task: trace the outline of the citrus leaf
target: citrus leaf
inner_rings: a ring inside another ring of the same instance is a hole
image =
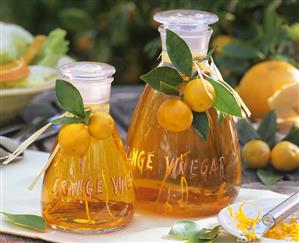
[[[209,77],[205,77],[205,79],[211,83],[215,90],[215,100],[213,106],[214,107],[218,110],[227,114],[233,115],[235,116],[242,117],[242,112],[241,108],[232,92],[230,91],[218,82],[213,79],[214,78]]]
[[[191,238],[197,235],[199,231],[195,222],[191,221],[179,221],[175,223],[168,234],[171,237],[178,240],[186,240]]]
[[[211,229],[203,228],[199,233],[198,238],[204,240],[212,240],[214,239],[218,236],[221,226],[219,225]]]
[[[217,121],[218,123],[222,123],[226,115],[223,113],[217,110]]]
[[[167,84],[167,83],[161,81],[160,84],[160,90],[164,93],[168,95],[179,96],[180,96],[180,94],[179,90],[172,86]]]
[[[252,125],[251,122],[246,119],[240,119],[237,123],[237,129],[239,140],[241,144],[246,144],[248,141],[256,139],[261,139],[260,135],[258,134]]]
[[[91,110],[86,110],[85,113],[85,118],[83,119],[85,124],[87,124],[88,126],[90,116],[91,114]]]
[[[186,42],[175,33],[172,31],[168,29],[166,29],[166,42],[167,52],[170,59],[173,65],[181,72],[186,75],[190,77],[192,73],[193,61],[191,52]]]
[[[269,54],[267,53],[274,48],[277,43],[278,39],[278,35],[280,26],[279,22],[279,18],[276,12],[276,9],[281,5],[282,1],[283,0],[274,0],[267,6],[264,13],[263,22],[263,38],[260,42],[262,50],[265,54]]]
[[[221,49],[225,57],[226,56],[227,56],[240,59],[246,59],[255,58],[259,56],[259,54],[257,50],[249,45],[242,42],[236,41],[234,41],[222,47],[222,49]]]
[[[89,12],[82,10],[84,9],[76,8],[64,8],[66,9],[62,9],[59,13],[58,16],[64,28],[65,28],[70,31],[77,32],[75,33],[86,31],[86,30],[91,28],[93,23],[91,17],[88,13]]]
[[[223,56],[218,56],[214,58],[216,62],[221,68],[221,70],[227,69],[235,73],[242,74],[248,69],[250,65],[248,61],[246,60],[242,60],[240,63],[240,60]]]
[[[57,79],[55,88],[56,96],[60,106],[67,111],[81,118],[85,117],[83,102],[82,98],[78,90],[70,83],[66,81]]]
[[[192,126],[194,130],[198,133],[198,135],[206,141],[207,141],[209,132],[209,123],[207,115],[205,112],[193,112],[193,119]]]
[[[160,82],[163,82],[167,84],[175,87],[177,85],[183,82],[183,80],[179,73],[174,69],[169,67],[158,67],[154,69],[146,74],[141,76],[140,78],[147,83],[154,89],[160,91],[161,91],[160,86]]]
[[[274,111],[271,111],[267,113],[267,114],[261,122],[257,130],[258,133],[261,137],[270,147],[271,149],[275,144],[276,126],[276,115]]]
[[[13,214],[2,212],[1,213],[5,216],[4,218],[10,222],[14,224],[22,227],[29,228],[36,231],[44,231],[46,228],[46,223],[44,219],[40,216],[27,214]]]
[[[260,179],[263,184],[267,185],[271,185],[275,184],[283,178],[284,176],[270,167],[266,169],[258,169],[257,171],[257,175],[259,179]]]
[[[59,125],[63,125],[77,123],[85,123],[85,120],[81,118],[73,117],[60,117],[62,118],[58,118],[50,122],[53,124]]]
[[[297,145],[298,147],[299,145],[299,128],[297,128],[293,126],[289,131],[285,138],[283,138],[283,140],[291,142]]]

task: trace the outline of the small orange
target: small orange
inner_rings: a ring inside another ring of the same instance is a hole
[[[283,141],[276,144],[271,153],[271,159],[273,167],[281,171],[286,172],[294,170],[299,167],[299,147],[296,145],[290,142],[286,141]]]
[[[234,40],[231,36],[227,35],[221,35],[217,36],[212,42],[212,46],[214,47],[218,47],[215,50],[215,54],[218,55],[222,55],[222,50],[223,46],[224,46],[230,43]]]
[[[60,131],[58,135],[58,142],[64,153],[71,155],[78,156],[84,156],[87,151],[89,147],[90,141],[90,134],[89,134],[87,126],[81,123],[73,123],[75,124],[71,124],[63,126]]]
[[[188,105],[184,102],[179,99],[170,99],[165,101],[160,105],[160,106],[157,113],[157,119],[160,126],[165,129],[172,132],[181,132],[186,130],[191,127],[193,119],[193,116],[192,111]]]
[[[95,138],[99,140],[105,139],[111,136],[112,133],[114,129],[114,121],[112,117],[106,112],[97,112],[91,115],[88,128],[91,135]]]
[[[252,140],[248,142],[247,142],[243,148],[242,151],[242,157],[245,161],[248,167],[256,169],[257,168],[263,168],[267,166],[270,159],[270,149],[268,145],[268,144],[263,141],[259,140]]]
[[[188,104],[193,111],[199,112],[203,112],[207,110],[212,107],[213,104],[215,99],[215,91],[213,87],[210,83],[205,80],[197,79],[195,79],[191,81],[186,84],[183,94],[183,101]]]

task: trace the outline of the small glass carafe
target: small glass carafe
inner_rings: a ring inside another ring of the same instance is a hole
[[[41,203],[43,215],[48,224],[57,229],[81,233],[94,233],[111,231],[116,230],[126,225],[132,217],[134,212],[134,204],[135,198],[132,177],[128,162],[123,145],[115,127],[111,136],[102,140],[98,140],[92,137],[87,152],[82,156],[65,154],[63,150],[59,148],[52,162],[46,171],[44,177],[42,189],[42,199]],[[92,113],[99,111],[104,112],[109,112],[109,101],[111,84],[115,71],[114,67],[104,63],[88,62],[78,62],[62,66],[60,70],[63,79],[73,84],[79,91],[83,99],[85,108],[90,108]],[[73,139],[71,134],[69,139]],[[58,145],[55,143],[54,148]]]
[[[160,214],[187,217],[210,215],[216,213],[235,199],[238,194],[241,177],[241,166],[238,139],[234,121],[232,117],[226,116],[222,122],[217,121],[217,114],[215,109],[209,109],[208,114],[210,126],[208,140],[204,141],[192,128],[182,132],[171,132],[159,126],[157,119],[157,111],[160,105],[170,97],[146,85],[137,105],[130,124],[126,145],[128,155],[133,171],[136,196],[136,208],[143,210]],[[185,40],[194,58],[206,56],[212,29],[208,26],[218,20],[216,15],[206,12],[190,10],[172,10],[157,13],[153,18],[161,23],[159,30],[161,35],[162,49],[162,61],[159,66],[169,66],[174,67],[171,63],[166,50],[166,29],[170,29]],[[217,68],[213,65],[206,64],[212,76],[219,75]]]

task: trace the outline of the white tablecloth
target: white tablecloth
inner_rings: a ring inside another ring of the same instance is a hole
[[[117,232],[98,235],[85,235],[73,234],[57,231],[50,230],[44,233],[36,232],[21,228],[5,222],[0,216],[0,231],[16,235],[33,238],[37,238],[54,242],[82,242],[86,243],[91,242],[181,242],[175,241],[167,237],[168,232],[173,224],[180,219],[176,218],[168,218],[150,215],[143,215],[136,212],[133,221],[125,228]],[[24,158],[20,161],[12,163],[7,166],[0,165],[0,210],[12,213],[17,213],[40,214],[40,190],[41,182],[35,187],[33,191],[28,191],[27,188],[47,160],[49,154],[33,151],[27,151]],[[278,198],[285,197],[284,195],[275,193],[270,191],[246,189],[241,189],[237,201],[260,199],[267,198]],[[192,219],[204,227],[211,227],[217,224],[216,216],[208,218],[196,218]],[[216,242],[226,243],[235,242],[234,238],[225,233],[220,236]]]

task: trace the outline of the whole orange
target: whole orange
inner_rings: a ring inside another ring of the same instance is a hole
[[[160,105],[160,106],[157,113],[157,119],[160,126],[165,129],[172,132],[181,132],[186,130],[191,127],[193,119],[193,115],[192,111],[188,105],[184,102],[179,99],[170,99],[165,101]]]
[[[299,70],[292,65],[284,61],[278,60],[269,60],[257,64],[251,67],[245,74],[241,80],[237,90],[239,94],[252,113],[252,118],[261,118],[265,116],[270,110],[268,102],[268,98],[272,96],[275,92],[279,90],[285,85],[296,82],[299,82]]]

